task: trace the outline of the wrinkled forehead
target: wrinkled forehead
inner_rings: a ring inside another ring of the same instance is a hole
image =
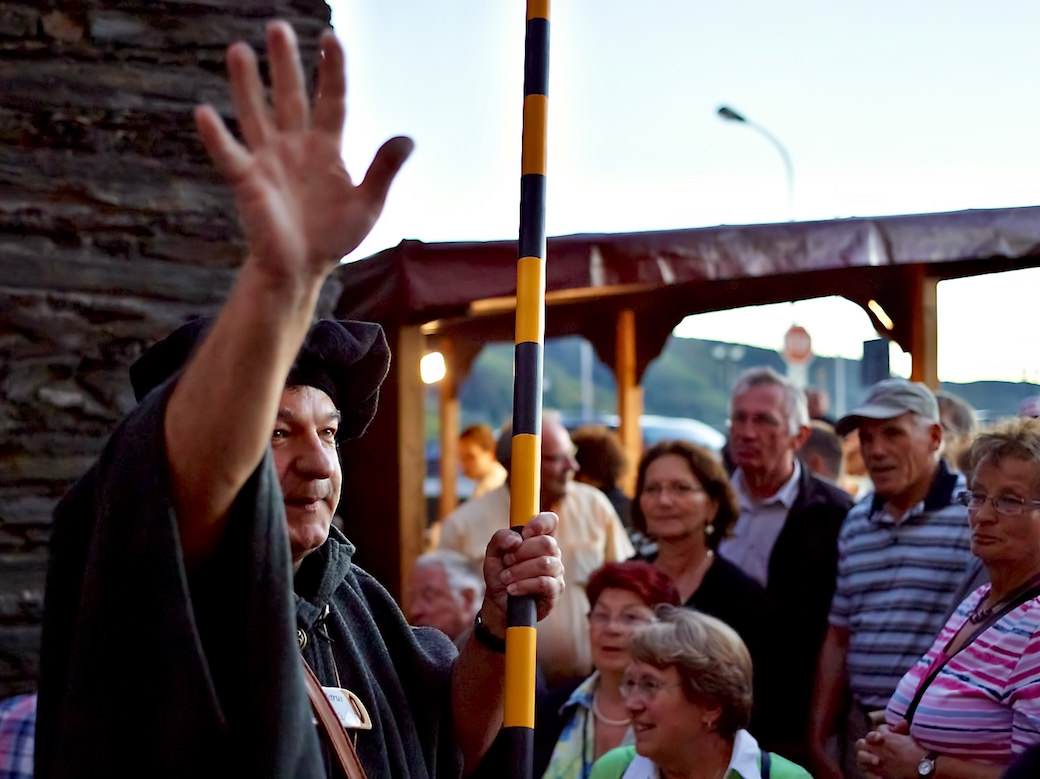
[[[733,396],[731,405],[733,411],[756,412],[773,412],[786,420],[785,391],[783,387],[770,383],[763,383],[750,386]]]
[[[325,419],[331,418],[340,419],[341,415],[329,395],[319,388],[304,384],[287,385],[283,390],[279,406],[279,416],[287,415],[296,417],[313,416]]]

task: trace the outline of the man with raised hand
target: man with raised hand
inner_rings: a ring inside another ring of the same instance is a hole
[[[371,777],[455,775],[476,765],[501,723],[504,658],[501,652],[507,595],[532,595],[543,618],[564,586],[553,514],[539,514],[519,534],[504,529],[491,536],[483,568],[486,591],[475,629],[459,651],[439,632],[411,628],[385,589],[351,562],[354,546],[331,526],[342,479],[337,440],[361,435],[372,417],[390,357],[380,327],[358,322],[312,322],[319,291],[329,272],[364,239],[380,214],[389,187],[413,145],[399,137],[382,146],[361,183],[355,186],[339,157],[346,95],[343,51],[331,32],[322,36],[317,99],[309,107],[293,29],[276,21],[266,32],[272,85],[269,107],[253,50],[239,42],[228,49],[231,91],[244,142],[236,141],[212,107],[197,108],[196,123],[204,145],[233,191],[250,252],[216,321],[190,323],[147,352],[131,372],[140,404],[118,427],[98,461],[56,508],[44,622],[36,759],[36,776],[321,776],[339,773],[320,743],[305,688],[300,652],[331,698],[348,689],[362,704],[372,727],[354,736],[361,764]]]

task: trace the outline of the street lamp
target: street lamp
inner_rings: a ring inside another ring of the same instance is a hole
[[[782,159],[785,168],[787,188],[789,219],[794,221],[794,173],[791,159],[785,147],[772,133],[765,128],[749,120],[738,112],[727,106],[720,106],[717,110],[717,114],[723,119],[744,124],[753,129],[763,136],[776,148]]]

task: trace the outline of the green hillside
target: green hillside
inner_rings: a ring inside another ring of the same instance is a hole
[[[723,341],[670,338],[661,355],[650,364],[643,378],[645,413],[700,419],[724,432],[730,389],[735,378],[745,368],[763,364],[784,372],[784,363],[776,351],[751,347],[738,347]],[[513,343],[496,343],[484,348],[460,390],[463,424],[486,422],[496,428],[509,419],[512,407]],[[545,407],[568,411],[582,411],[580,368],[584,343],[578,336],[548,340],[545,349],[543,401]],[[1015,415],[1022,400],[1040,391],[1035,384],[985,381],[966,384],[943,384],[943,388],[964,398],[989,419]],[[846,409],[858,402],[866,391],[860,380],[860,361],[818,357],[809,368],[809,384],[827,389],[832,398],[832,411],[838,409],[837,388],[844,387]],[[593,358],[593,413],[616,413],[616,394],[612,371]],[[436,435],[436,390],[432,388],[427,408],[427,432]]]

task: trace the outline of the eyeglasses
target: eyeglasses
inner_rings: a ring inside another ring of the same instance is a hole
[[[1023,514],[1026,510],[1040,506],[1040,500],[1025,500],[1015,496],[1007,495],[989,496],[981,492],[962,491],[957,496],[958,503],[967,507],[970,512],[979,512],[986,503],[991,504],[996,513],[1006,516],[1015,516]]]
[[[667,493],[677,499],[689,497],[695,494],[705,492],[703,488],[688,484],[678,483],[670,485],[652,484],[644,486],[641,495],[654,499],[658,499]]]
[[[637,692],[649,700],[654,699],[658,693],[662,690],[675,687],[680,687],[681,683],[667,683],[652,678],[646,677],[637,680],[625,679],[620,683],[619,687],[622,697],[628,698],[637,693]]]
[[[633,629],[639,626],[651,623],[654,618],[637,612],[626,612],[616,615],[603,611],[593,611],[588,614],[588,619],[591,625],[600,629],[606,629],[611,623],[616,621],[620,626],[626,629]]]

